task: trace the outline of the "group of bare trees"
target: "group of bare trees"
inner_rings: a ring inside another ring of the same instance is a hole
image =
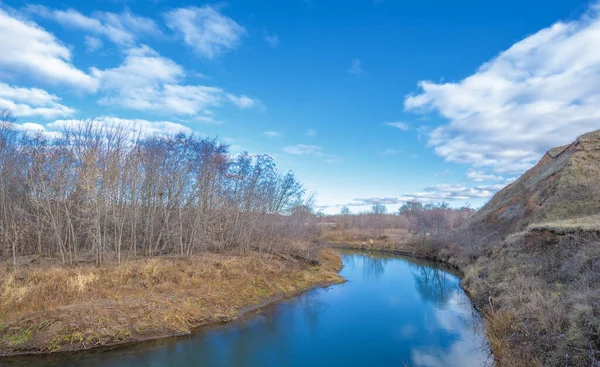
[[[342,207],[338,215],[329,216],[327,220],[331,223],[335,223],[335,230],[340,231],[353,231],[362,233],[372,237],[383,236],[393,232],[404,231],[411,234],[411,241],[423,246],[434,248],[450,243],[450,237],[461,231],[454,231],[466,223],[474,211],[467,206],[460,208],[453,208],[444,202],[436,204],[432,203],[426,204],[416,202],[407,202],[401,206],[397,212],[388,214],[386,206],[381,204],[374,204],[371,211],[355,214],[351,214],[348,207]]]
[[[145,136],[133,130],[115,126],[103,126],[92,121],[82,122],[55,135],[27,133],[17,129],[10,114],[4,111],[0,124],[0,260],[12,257],[16,266],[18,256],[35,254],[59,257],[64,264],[73,264],[79,257],[93,254],[98,264],[107,256],[120,261],[123,254],[152,256],[167,253],[186,255],[205,250],[253,249],[279,251],[294,238],[305,235],[310,212],[301,202],[304,190],[292,173],[279,173],[271,157],[243,154],[232,158],[227,147],[215,140],[181,133],[173,136]]]
[[[399,211],[399,215],[404,216],[408,219],[409,226],[408,227],[409,231],[414,234],[416,239],[420,240],[424,244],[426,243],[435,247],[447,243],[448,237],[452,230],[456,229],[465,223],[474,212],[470,207],[455,208],[451,208],[448,203],[443,202],[436,204],[423,204],[419,202],[407,202],[400,207]]]

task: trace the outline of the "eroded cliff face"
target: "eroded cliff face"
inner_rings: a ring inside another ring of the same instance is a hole
[[[472,218],[470,225],[495,225],[509,233],[519,231],[534,223],[548,222],[592,215],[600,213],[600,130],[580,136],[573,144],[550,149],[535,166],[525,173],[517,180],[500,191]]]

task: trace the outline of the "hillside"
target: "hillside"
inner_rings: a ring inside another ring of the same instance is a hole
[[[457,240],[458,246],[447,251],[466,273],[464,283],[473,298],[483,306],[488,332],[488,338],[498,365],[519,366],[600,366],[600,130],[581,136],[571,144],[549,150],[538,164],[493,197],[491,201],[470,219],[462,234],[480,234],[471,241]],[[465,248],[471,248],[470,257],[464,258]]]
[[[551,149],[543,157],[538,164],[524,174],[517,180],[496,194],[489,203],[482,208],[471,220],[472,225],[493,224],[507,232],[520,231],[533,224],[562,221],[580,217],[589,216],[600,213],[600,129],[580,137],[572,144]]]
[[[324,232],[322,238],[338,246],[404,253],[440,260],[456,266],[464,273],[462,285],[481,312],[486,322],[488,340],[497,366],[525,367],[538,366],[600,366],[600,130],[583,135],[571,144],[549,150],[535,167],[495,195],[489,203],[469,218],[447,208],[418,206],[401,216],[382,216],[369,228],[359,216],[339,216],[335,227]]]

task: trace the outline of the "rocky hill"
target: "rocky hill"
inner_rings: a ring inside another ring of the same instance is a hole
[[[520,178],[497,193],[471,220],[471,225],[495,225],[505,233],[509,233],[523,230],[530,226],[538,228],[560,228],[597,228],[600,211],[600,129],[581,136],[571,144],[551,149],[543,157],[538,164],[524,174]]]

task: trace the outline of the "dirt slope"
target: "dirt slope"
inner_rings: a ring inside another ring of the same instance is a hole
[[[483,207],[471,220],[472,225],[489,224],[496,225],[509,233],[521,230],[533,223],[549,222],[592,215],[600,213],[600,129],[581,136],[572,144],[551,149],[543,157],[538,164],[524,174],[516,181],[497,193],[488,204]]]

